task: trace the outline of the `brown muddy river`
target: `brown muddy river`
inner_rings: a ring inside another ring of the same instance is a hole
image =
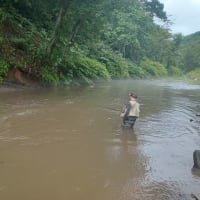
[[[200,86],[177,81],[172,82],[171,81],[115,81],[99,84],[93,87],[78,88],[70,89],[66,88],[40,89],[23,89],[18,90],[6,89],[0,89],[0,200],[144,200],[165,200],[182,199],[194,192],[200,193],[200,171],[192,170],[193,162],[192,154],[195,149],[200,149],[200,119],[194,115],[200,111]],[[120,126],[121,120],[119,111],[127,99],[127,95],[131,90],[138,94],[141,105],[141,115],[133,130],[121,130]]]

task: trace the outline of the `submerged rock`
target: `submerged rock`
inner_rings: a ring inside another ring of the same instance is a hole
[[[193,193],[192,192],[192,197],[197,200],[200,200],[200,192],[199,194]]]
[[[196,150],[193,152],[193,156],[194,166],[192,167],[199,169],[200,169],[200,150]]]
[[[200,113],[199,112],[195,114],[197,115],[195,116],[200,117]]]

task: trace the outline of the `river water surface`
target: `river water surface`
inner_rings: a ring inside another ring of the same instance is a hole
[[[179,81],[160,81],[115,81],[104,83],[91,87],[78,88],[24,89],[13,90],[9,89],[0,89],[0,199],[5,200],[142,200],[154,200],[181,199],[192,193],[200,193],[200,171],[192,169],[193,163],[192,153],[196,149],[200,149],[200,119],[195,114],[200,111],[200,86],[192,85]],[[139,96],[138,100],[141,105],[141,116],[136,122],[134,130],[120,130],[121,119],[119,111],[127,100],[127,94],[131,91],[136,92]]]

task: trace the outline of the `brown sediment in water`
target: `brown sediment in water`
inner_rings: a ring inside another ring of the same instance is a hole
[[[0,106],[0,199],[6,200],[15,199],[25,200],[46,199],[50,200],[61,199],[67,199],[86,200],[90,199],[101,200],[139,200],[144,199],[148,200],[157,199],[165,200],[170,199],[182,199],[193,192],[198,192],[200,187],[200,180],[198,174],[192,171],[192,152],[199,147],[199,124],[188,120],[195,116],[192,108],[199,103],[199,90],[182,90],[179,83],[177,90],[166,87],[165,83],[140,81],[116,81],[108,83],[103,83],[92,88],[44,88],[32,90],[19,90],[11,92],[1,92]],[[135,91],[142,97],[138,100],[145,105],[141,109],[141,116],[136,122],[134,130],[124,131],[120,129],[121,120],[119,113],[107,108],[117,108],[126,101],[126,93],[131,90]],[[173,82],[173,87],[178,86]]]

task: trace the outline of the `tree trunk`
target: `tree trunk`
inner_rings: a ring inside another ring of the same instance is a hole
[[[74,39],[76,36],[81,24],[81,20],[79,18],[74,25],[73,27],[71,36],[70,41],[70,46],[72,46],[74,42]]]
[[[63,3],[62,7],[60,8],[58,16],[56,21],[54,30],[52,36],[51,40],[47,48],[47,56],[50,57],[52,53],[53,49],[55,46],[56,41],[56,37],[58,30],[62,24],[64,16],[66,15],[68,9],[70,4],[70,0],[65,0]]]
[[[74,40],[76,36],[81,25],[81,19],[78,19],[74,25],[72,29],[71,36],[69,40],[70,43],[68,43],[70,44],[66,46],[63,53],[62,60],[63,60],[68,49],[69,49],[73,46],[74,42]]]

